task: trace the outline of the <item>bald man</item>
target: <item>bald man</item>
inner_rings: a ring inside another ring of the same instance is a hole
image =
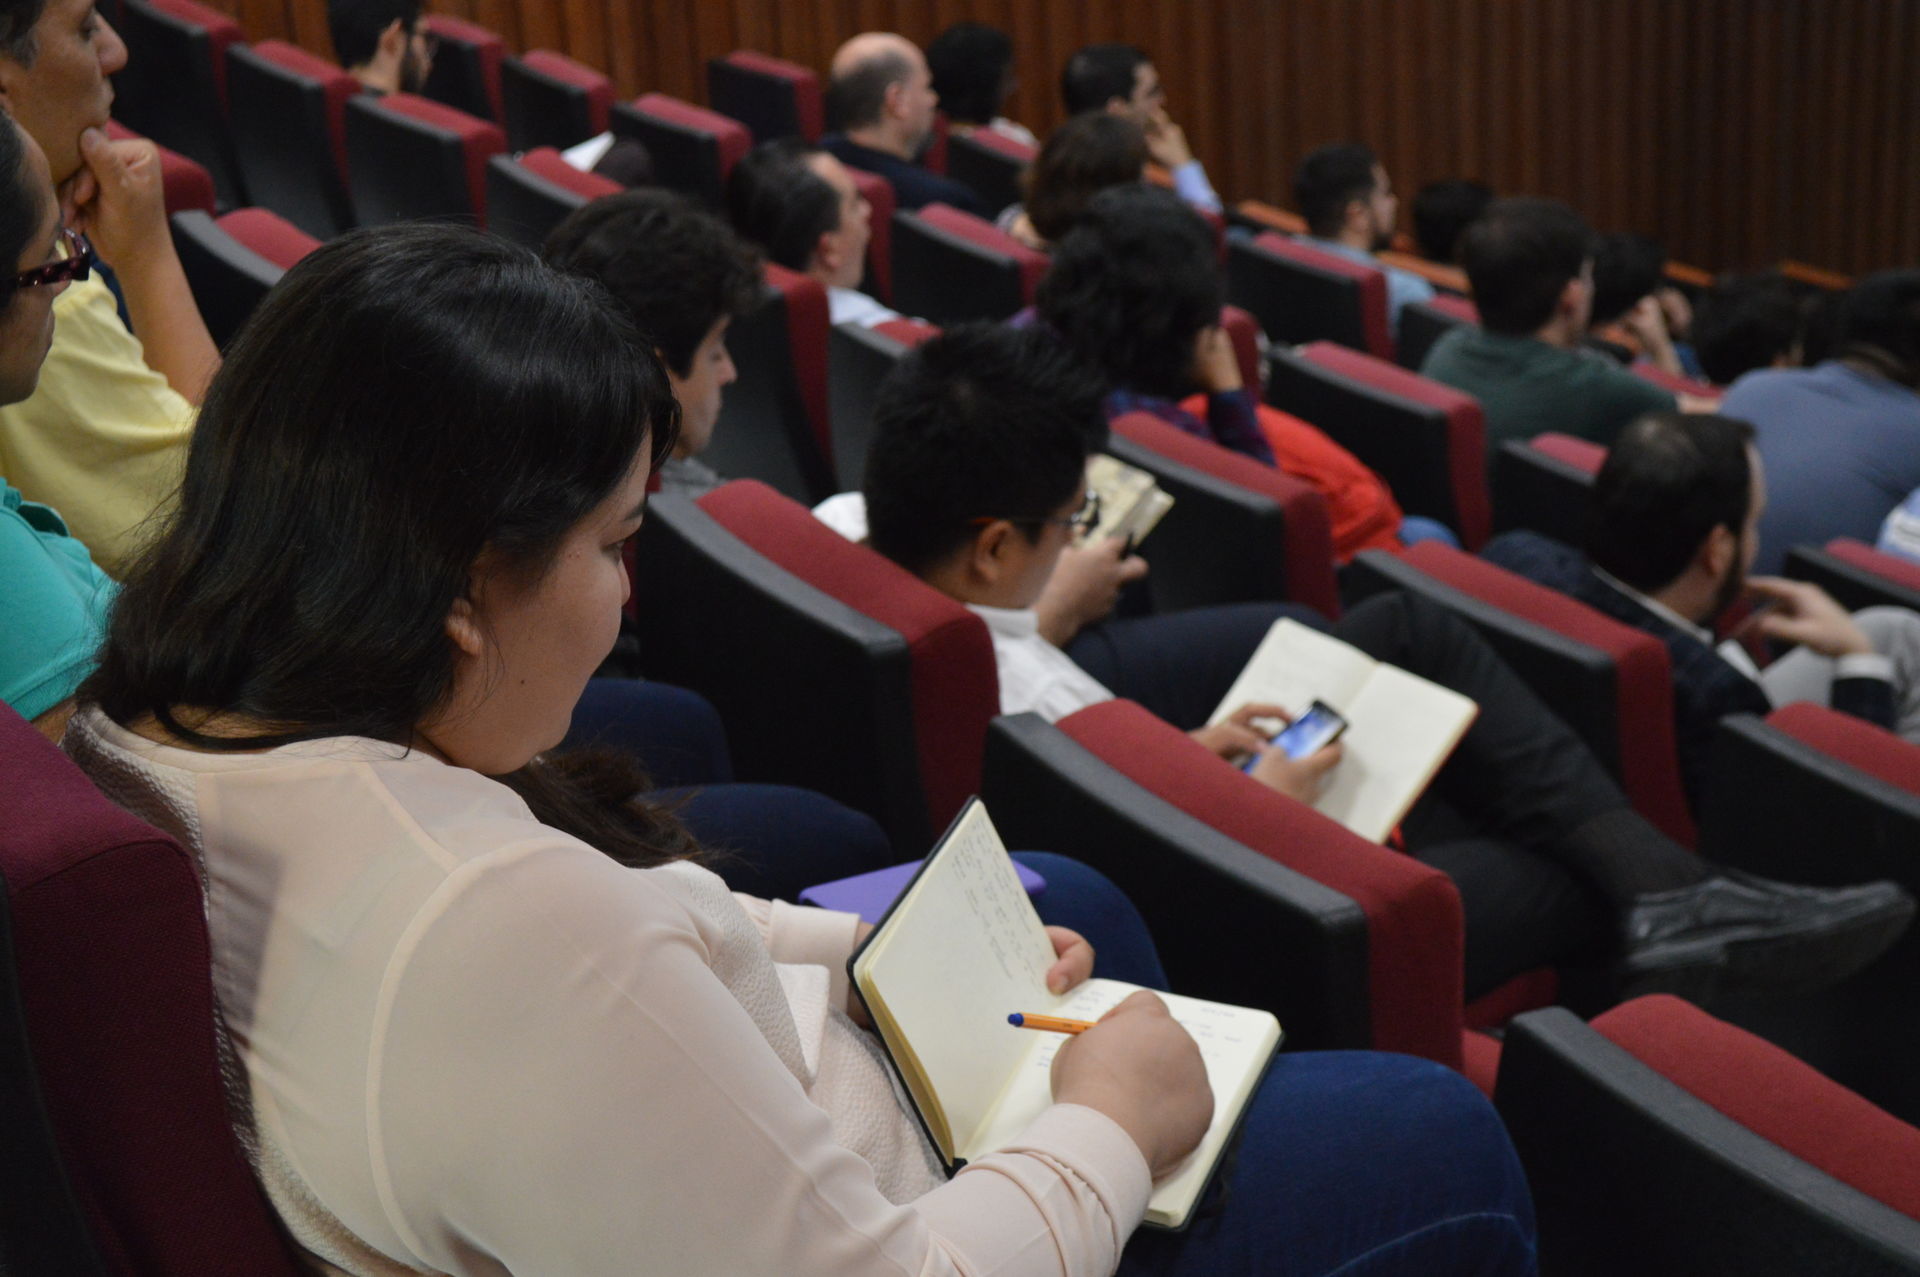
[[[900,208],[912,210],[937,201],[983,216],[990,215],[969,187],[923,169],[915,160],[932,131],[938,96],[931,88],[931,75],[922,51],[901,35],[873,32],[854,36],[836,52],[830,68],[829,112],[841,131],[822,138],[821,146],[844,164],[883,176],[894,188]]]

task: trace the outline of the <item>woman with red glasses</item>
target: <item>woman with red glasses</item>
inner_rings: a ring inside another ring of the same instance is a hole
[[[27,501],[0,475],[0,699],[57,741],[71,709],[74,690],[91,667],[114,586],[52,508]],[[0,254],[13,265],[0,280],[0,404],[18,403],[32,394],[53,338],[53,301],[70,282],[86,278],[95,258],[84,238],[63,226],[45,158],[38,146],[5,115],[0,115]]]

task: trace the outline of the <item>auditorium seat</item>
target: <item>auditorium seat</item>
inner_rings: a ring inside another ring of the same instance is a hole
[[[1468,549],[1478,549],[1490,532],[1484,415],[1476,399],[1380,358],[1328,341],[1317,341],[1295,350],[1279,348],[1270,354],[1267,402],[1318,427],[1385,480],[1405,513],[1437,519],[1454,530]]]
[[[815,143],[824,131],[824,102],[819,76],[811,69],[793,62],[749,50],[737,50],[723,57],[710,59],[707,65],[708,100],[713,109],[747,126],[755,141],[762,142],[795,135]]]
[[[624,190],[614,180],[576,169],[551,147],[540,147],[518,156],[499,154],[489,158],[487,176],[488,225],[495,232],[539,252],[551,230],[575,209],[594,199]]]
[[[41,1273],[241,1273],[289,1277],[309,1270],[294,1257],[234,1135],[216,1045],[210,952],[200,882],[192,860],[176,843],[109,802],[69,760],[10,709],[0,705],[0,867],[12,935],[3,955],[18,991],[18,1013],[0,1027],[16,1056],[23,1037],[36,1073],[40,1103],[92,1247],[82,1246],[58,1217],[33,1220],[33,1259],[9,1252],[10,1271]],[[11,1210],[44,1198],[45,1186],[6,1174]],[[20,1146],[12,1123],[0,1148],[0,1168]],[[0,1088],[13,1088],[23,1080],[9,1071]]]
[[[937,202],[915,211],[897,211],[892,224],[892,306],[907,315],[943,325],[971,320],[1004,321],[1029,304],[1050,260],[1045,255],[1027,248],[984,219]]]
[[[1257,396],[1265,385],[1267,372],[1262,359],[1260,327],[1250,313],[1239,307],[1229,305],[1222,308],[1219,323],[1233,347],[1244,387]]]
[[[1521,1016],[1508,1029],[1494,1098],[1527,1173],[1538,1219],[1541,1271],[1573,1277],[1646,1273],[1749,1277],[1756,1274],[1909,1274],[1920,1271],[1920,1132],[1788,1054],[1678,998],[1654,995],[1618,1006],[1586,1024],[1559,1007]]]
[[[828,341],[828,357],[833,483],[840,492],[860,489],[872,434],[873,410],[880,384],[908,350],[940,332],[936,327],[902,318],[871,327],[850,323],[833,326]]]
[[[1234,602],[1290,600],[1310,605],[1330,617],[1338,615],[1330,525],[1323,496],[1303,481],[1143,413],[1129,413],[1113,421],[1106,451],[1131,465],[1149,471],[1176,503],[1145,542],[1144,554],[1154,566],[1146,581],[1156,611]]]
[[[344,69],[291,44],[273,40],[229,49],[228,66],[234,144],[250,197],[257,206],[271,208],[317,238],[330,238],[356,225],[347,192],[345,118],[346,101],[360,92],[358,84]]]
[[[1384,266],[1402,270],[1420,277],[1444,292],[1463,297],[1470,294],[1469,282],[1463,267],[1434,262],[1410,252],[1387,250],[1376,254],[1377,260]]]
[[[321,242],[267,209],[239,209],[215,219],[196,209],[172,215],[172,237],[197,306],[215,343],[223,348],[285,271],[318,246]]]
[[[427,13],[421,19],[438,46],[421,95],[497,125],[505,123],[501,71],[506,46],[499,35],[487,27],[444,13]]]
[[[725,340],[739,378],[727,391],[712,441],[701,459],[727,478],[757,479],[797,501],[812,504],[835,492],[828,401],[828,306],[824,288],[817,280],[766,262],[762,302],[754,312],[733,319]]]
[[[1350,603],[1392,589],[1406,589],[1439,603],[1474,624],[1517,675],[1583,739],[1618,781],[1637,810],[1680,843],[1693,844],[1695,824],[1681,785],[1676,748],[1671,668],[1666,648],[1656,637],[1607,617],[1576,600],[1441,543],[1428,540],[1396,553],[1372,550],[1357,555],[1344,581]]]
[[[1411,370],[1419,371],[1433,345],[1448,331],[1460,325],[1478,326],[1478,313],[1472,302],[1465,298],[1441,295],[1427,302],[1409,304],[1401,309],[1398,337],[1398,362]]]
[[[1260,231],[1272,231],[1290,235],[1305,236],[1309,229],[1305,219],[1298,214],[1261,201],[1244,200],[1232,206],[1232,218],[1237,224]]]
[[[1824,547],[1798,546],[1788,549],[1782,575],[1818,584],[1850,611],[1887,604],[1920,611],[1920,564],[1878,550],[1864,543],[1846,537],[1828,541]]]
[[[217,204],[215,183],[209,171],[196,161],[165,146],[154,143],[160,161],[164,208],[169,214],[190,209],[198,209],[212,214]],[[107,127],[108,136],[114,140],[136,139],[143,136],[116,120],[110,120]]]
[[[612,82],[603,74],[554,50],[538,49],[519,57],[506,56],[501,63],[501,84],[508,144],[515,153],[541,147],[567,148],[607,131],[614,94]]]
[[[964,135],[951,134],[948,141],[947,176],[966,185],[979,196],[982,206],[995,214],[1024,198],[1023,179],[1037,153],[1033,148],[991,129],[981,128]]]
[[[897,205],[897,197],[890,182],[879,175],[862,170],[849,168],[848,172],[870,208],[870,237],[867,252],[867,276],[863,286],[884,302],[892,302],[892,258],[891,253],[893,220]]]
[[[922,147],[918,163],[930,172],[943,175],[947,173],[948,147],[950,135],[950,126],[947,114],[936,110],[931,134]]]
[[[760,483],[738,480],[694,502],[667,493],[653,498],[639,538],[635,586],[646,673],[706,695],[726,723],[738,780],[792,783],[817,790],[874,816],[905,855],[927,848],[980,783],[980,761],[988,723],[998,710],[997,672],[989,632],[977,616],[866,547],[849,542],[796,504]]]
[[[505,150],[505,137],[498,126],[435,101],[402,92],[379,98],[357,96],[348,101],[346,114],[350,191],[358,223],[366,227],[419,218],[454,218],[484,228],[487,159]]]
[[[734,164],[749,151],[752,141],[746,126],[726,116],[659,93],[649,93],[628,104],[616,103],[610,110],[611,129],[616,135],[635,138],[648,149],[659,185],[683,192],[716,210],[725,208],[724,186]]]
[[[1888,878],[1920,894],[1920,747],[1870,723],[1807,701],[1779,707],[1763,720],[1743,715],[1723,719],[1715,738],[1700,825],[1702,854],[1737,869],[1789,881],[1831,886]],[[1906,1120],[1920,1123],[1920,1075],[1912,1065],[1920,1056],[1920,936],[1912,931],[1865,972],[1821,993],[1736,1004],[1721,1013],[1786,1048]]]
[[[1495,454],[1491,470],[1492,524],[1495,534],[1526,528],[1578,547],[1584,540],[1586,519],[1594,479],[1607,454],[1603,446],[1576,437],[1547,432],[1530,440],[1507,440]]]
[[[213,177],[218,205],[236,208],[247,200],[228,126],[227,54],[230,47],[244,44],[241,28],[229,15],[194,0],[126,0],[116,26],[130,50],[126,67],[115,76],[115,114],[131,128],[203,165]]]
[[[1462,1004],[1463,918],[1457,890],[1443,873],[1357,836],[1331,820],[1239,773],[1176,729],[1130,701],[1114,700],[1086,708],[1051,726],[1032,713],[996,718],[988,733],[981,789],[1000,834],[1011,845],[1044,847],[1080,859],[1110,877],[1141,910],[1174,985],[1197,996],[1272,1009],[1285,1025],[1290,1049],[1382,1049],[1419,1056],[1462,1070],[1490,1092],[1499,1047],[1468,1027]],[[1548,972],[1506,986],[1521,1006],[1542,1006],[1556,986]]]
[[[1325,338],[1391,361],[1395,350],[1388,320],[1386,278],[1383,272],[1271,231],[1250,240],[1229,241],[1226,273],[1228,300],[1252,313],[1273,341],[1291,345]]]

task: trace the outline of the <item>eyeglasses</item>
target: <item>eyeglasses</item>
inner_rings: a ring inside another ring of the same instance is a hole
[[[1007,517],[1002,520],[989,516],[977,517],[969,521],[971,526],[983,526],[996,521],[1004,521],[1019,525],[1042,526],[1055,525],[1069,528],[1077,535],[1083,535],[1098,526],[1101,506],[1098,492],[1089,488],[1079,508],[1072,514],[1063,518],[1053,517]]]
[[[68,227],[61,227],[61,235],[68,254],[65,258],[17,273],[12,278],[10,291],[86,280],[98,259],[91,245],[84,235]]]

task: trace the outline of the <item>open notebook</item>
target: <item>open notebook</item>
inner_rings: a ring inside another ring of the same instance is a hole
[[[1248,702],[1276,704],[1297,718],[1317,697],[1346,717],[1350,726],[1341,739],[1343,758],[1330,774],[1313,807],[1371,841],[1383,842],[1426,788],[1478,714],[1472,699],[1395,667],[1380,663],[1348,644],[1287,618],[1272,627],[1210,720],[1217,723]]]
[[[1139,987],[1096,978],[1061,996],[1046,991],[1043,976],[1054,960],[1052,945],[982,804],[972,799],[908,888],[849,961],[849,973],[929,1136],[949,1173],[1009,1143],[1052,1102],[1050,1065],[1066,1038],[1059,1034],[1012,1027],[1006,1017],[1016,1011],[1094,1020]],[[1215,1098],[1214,1120],[1201,1144],[1175,1171],[1155,1186],[1146,1222],[1169,1229],[1185,1226],[1282,1036],[1278,1021],[1268,1012],[1161,993],[1175,1017],[1200,1044]]]
[[[1112,536],[1120,536],[1136,548],[1174,504],[1174,498],[1161,489],[1151,474],[1106,454],[1094,454],[1088,459],[1086,477],[1088,488],[1099,496],[1100,512],[1098,524],[1081,538],[1082,543],[1091,543]]]

